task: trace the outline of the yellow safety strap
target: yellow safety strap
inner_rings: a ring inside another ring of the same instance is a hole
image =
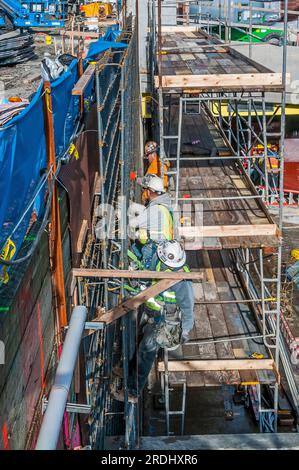
[[[73,157],[76,160],[80,159],[79,158],[79,153],[76,146],[72,143],[73,144],[70,144],[68,151],[69,155]]]
[[[10,261],[13,257],[16,251],[16,246],[14,242],[10,239],[8,239],[5,245],[2,250],[0,257],[3,260]],[[2,274],[0,277],[0,279],[3,284],[7,284],[10,278],[9,277],[7,270],[8,270],[8,266],[4,266],[2,269]]]

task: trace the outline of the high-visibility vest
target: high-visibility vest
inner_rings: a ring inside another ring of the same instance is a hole
[[[149,237],[151,240],[153,236],[157,236],[162,241],[163,239],[169,241],[173,239],[173,218],[171,213],[167,207],[159,203],[158,206],[161,211],[163,215],[163,220],[161,225],[161,231],[156,232],[150,229],[139,229],[139,236],[138,238],[141,243],[145,245]]]
[[[160,162],[159,157],[156,157],[150,164],[146,172],[146,175],[151,174],[151,175],[155,175],[159,177],[161,177],[161,166]],[[167,159],[164,162],[164,187],[165,191],[167,191],[169,183],[169,179],[167,173],[167,172],[170,167],[170,163]],[[147,190],[144,190],[141,197],[142,197],[142,200],[145,204],[146,200],[146,194]]]
[[[267,160],[267,167],[268,171],[271,170],[278,170],[279,168],[279,160],[275,157],[268,157]],[[264,159],[262,158],[260,159],[259,160],[259,164],[260,168],[262,168],[264,163]]]
[[[269,159],[268,157],[267,166],[268,170],[277,170],[279,167],[279,160],[275,157],[270,157]]]
[[[146,172],[146,174],[153,174],[159,177],[161,177],[161,165],[159,157],[157,157],[153,159],[153,160],[150,164]],[[164,187],[166,191],[168,187],[168,179],[167,172],[170,166],[169,160],[165,160],[164,163]]]
[[[146,307],[150,310],[154,311],[155,312],[161,312],[165,304],[176,304],[176,295],[175,291],[172,291],[168,290],[161,293],[154,297],[148,299],[145,303]],[[156,272],[160,272],[161,268],[161,262],[160,260],[157,264],[156,268]],[[182,268],[184,272],[190,272],[190,269],[186,265]],[[156,284],[158,280],[152,280],[152,285]],[[163,272],[172,272],[172,270],[171,269],[167,269]]]

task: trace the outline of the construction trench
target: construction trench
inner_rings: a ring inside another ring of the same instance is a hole
[[[298,449],[299,375],[296,361],[298,350],[295,335],[289,328],[282,300],[282,231],[283,183],[277,185],[267,164],[270,139],[274,137],[280,146],[280,168],[283,175],[283,159],[287,71],[277,73],[254,61],[208,33],[205,26],[163,24],[165,13],[160,1],[150,2],[149,17],[147,92],[141,104],[141,85],[144,75],[139,66],[141,47],[138,8],[135,16],[123,11],[121,34],[95,57],[85,62],[80,54],[76,64],[77,75],[72,76],[63,92],[77,111],[73,118],[75,130],[68,142],[75,147],[57,156],[59,89],[56,84],[44,83],[41,93],[48,171],[42,176],[49,192],[45,191],[50,229],[38,234],[45,220],[32,221],[18,256],[26,256],[31,239],[38,238],[36,259],[29,258],[23,266],[13,265],[7,271],[10,281],[0,292],[3,336],[7,343],[6,362],[0,389],[1,446],[7,449],[71,449],[94,450],[142,449],[159,450],[238,449]],[[133,270],[128,255],[131,243],[126,234],[126,217],[129,201],[141,202],[141,191],[136,179],[145,173],[144,143],[151,138],[160,143],[160,160],[162,177],[165,159],[169,161],[170,194],[174,210],[174,237],[179,239],[186,252],[190,273],[169,273]],[[143,393],[136,404],[128,401],[129,377],[133,366],[138,367],[136,352],[142,335],[140,324],[143,303],[183,279],[192,279],[195,297],[194,326],[188,341],[174,350],[160,349]],[[260,169],[263,183],[258,189],[251,179],[255,158],[251,150],[259,145],[264,147]],[[135,296],[127,296],[126,284],[148,281],[147,289]],[[281,99],[272,116],[266,112],[268,93],[276,93]],[[80,33],[73,24],[71,30],[64,33],[74,49],[74,37],[78,39],[78,52],[82,45]],[[111,387],[124,390],[125,403],[113,399]],[[268,209],[272,200],[279,205],[279,217],[274,218]],[[25,311],[22,323],[8,313]],[[121,363],[123,377],[116,377],[112,370]],[[103,226],[110,237],[101,238],[98,234]],[[18,332],[13,340],[9,333],[12,327]]]

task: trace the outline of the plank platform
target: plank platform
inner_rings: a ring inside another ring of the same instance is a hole
[[[186,250],[203,249],[230,249],[242,247],[253,248],[266,246],[275,247],[279,244],[280,235],[277,226],[259,196],[238,159],[220,158],[233,155],[233,151],[213,122],[202,108],[201,114],[183,114],[182,129],[182,139],[179,186],[180,210],[184,212],[183,222],[178,229],[178,235],[183,238]],[[172,103],[169,118],[169,130],[167,119],[164,119],[165,133],[172,135],[177,134],[178,120],[178,106]],[[171,158],[176,157],[176,144],[173,140],[165,144],[166,154]],[[171,163],[171,171],[176,171],[176,162],[174,159]],[[215,158],[210,159],[214,151]],[[191,202],[190,198],[199,198]],[[172,196],[176,195],[173,190]]]
[[[237,52],[201,31],[191,31],[187,29],[183,31],[162,32],[162,52],[160,73],[162,77],[162,89],[167,90],[180,90],[191,89],[201,91],[240,91],[244,90],[259,91],[276,91],[282,88],[282,75],[272,71]],[[158,86],[158,77],[156,77],[156,86]]]
[[[232,266],[228,253],[221,251],[201,251],[203,252],[188,253],[188,262],[191,268],[197,270],[199,265],[204,279],[202,283],[192,283],[195,291],[195,323],[190,337],[191,341],[205,342],[205,344],[186,344],[173,351],[169,351],[169,380],[172,385],[186,380],[188,387],[215,386],[225,384],[246,384],[267,383],[275,381],[275,374],[273,368],[273,360],[269,357],[261,339],[241,339],[246,337],[260,335],[253,312],[250,304],[240,302],[245,299],[242,288],[237,277],[232,271]],[[203,301],[213,301],[217,302],[238,300],[235,304],[204,304]],[[255,352],[263,354],[264,359],[251,359],[250,355]],[[165,363],[161,360],[158,364],[158,370],[162,371]],[[223,341],[228,337],[234,341]]]
[[[299,441],[297,433],[253,433],[243,434],[216,434],[200,435],[196,436],[192,435],[186,436],[151,436],[141,437],[140,450],[152,450],[181,451],[185,452],[189,450],[212,450],[216,451],[221,450],[299,450]],[[108,444],[106,448],[113,449],[120,449],[119,438],[107,438]]]

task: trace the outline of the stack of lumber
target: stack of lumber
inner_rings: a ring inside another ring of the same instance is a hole
[[[26,108],[29,102],[28,100],[23,100],[20,102],[10,103],[0,104],[0,127],[4,125]]]

